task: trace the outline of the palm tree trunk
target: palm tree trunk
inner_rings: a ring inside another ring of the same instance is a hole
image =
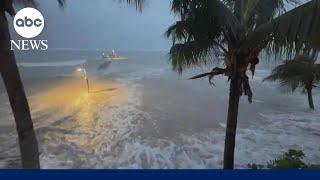
[[[314,110],[315,109],[313,99],[312,92],[312,88],[309,88],[307,89],[308,99],[310,109]]]
[[[28,103],[24,89],[16,62],[14,52],[10,50],[10,36],[8,26],[8,22],[6,18],[4,10],[0,10],[0,60],[1,74],[5,85],[16,124],[16,128],[18,133],[19,143],[21,156],[22,166],[24,168],[40,168],[38,144],[35,134],[31,117]]]
[[[230,86],[229,102],[228,111],[227,123],[225,140],[224,155],[224,169],[234,169],[234,155],[235,147],[236,131],[237,127],[238,111],[239,106],[240,94],[238,86],[238,74],[236,64],[235,66],[233,76],[231,79]]]

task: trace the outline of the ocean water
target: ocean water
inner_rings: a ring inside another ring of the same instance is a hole
[[[172,71],[168,59],[166,52],[118,52],[129,59],[110,63],[100,60],[101,51],[79,51],[68,50],[62,51],[35,52],[22,54],[17,54],[17,60],[27,93],[40,147],[42,168],[143,168],[151,169],[192,168],[222,168],[224,137],[228,98],[228,83],[226,77],[216,77],[214,88],[209,85],[207,79],[194,81],[189,81],[188,77],[208,69],[198,68],[189,70],[180,75]],[[307,162],[316,163],[320,162],[320,147],[319,143],[320,131],[320,111],[308,111],[307,96],[298,92],[293,94],[281,92],[275,83],[261,82],[270,72],[270,66],[260,65],[251,82],[255,95],[253,104],[248,103],[246,97],[241,98],[235,160],[237,168],[246,168],[248,163],[267,163],[289,149],[299,149],[305,152]],[[14,123],[6,94],[1,84],[0,92],[0,167],[20,167],[19,151]],[[76,69],[84,66],[89,74],[90,90],[89,95],[81,74]],[[319,91],[315,90],[314,95],[316,107],[320,107]]]

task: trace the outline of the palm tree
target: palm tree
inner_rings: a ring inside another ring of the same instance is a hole
[[[17,132],[18,132],[19,145],[21,156],[22,167],[25,168],[36,169],[40,168],[38,142],[36,137],[30,112],[30,108],[28,102],[21,79],[18,67],[17,66],[15,57],[14,52],[9,49],[11,49],[10,40],[10,34],[8,26],[8,22],[5,14],[6,12],[13,16],[15,15],[15,11],[13,7],[13,3],[18,4],[25,6],[35,6],[36,2],[33,0],[3,0],[0,4],[0,32],[1,36],[0,41],[0,59],[1,64],[0,69],[2,77],[9,99],[13,114],[15,119]],[[62,6],[65,0],[58,0],[58,3]]]
[[[281,54],[286,53],[289,57],[300,51],[310,52],[314,47],[320,47],[320,0],[313,0],[305,3],[289,11],[286,11],[287,4],[298,5],[297,0],[196,0],[172,0],[172,11],[180,17],[179,21],[169,27],[166,33],[167,37],[172,39],[173,45],[170,51],[170,58],[173,69],[181,73],[187,68],[206,65],[207,66],[217,59],[213,56],[223,56],[224,62],[224,68],[216,67],[210,72],[193,77],[190,79],[196,79],[204,77],[209,77],[210,83],[215,75],[226,75],[230,82],[230,86],[228,112],[225,142],[224,159],[224,169],[234,169],[234,155],[239,103],[240,96],[245,95],[251,104],[253,95],[249,82],[247,71],[250,70],[254,76],[256,66],[259,62],[259,55],[262,50],[266,50],[269,54]]]
[[[28,103],[24,89],[20,76],[15,57],[14,52],[10,50],[10,35],[8,27],[8,22],[5,13],[6,12],[13,16],[15,12],[12,6],[12,0],[2,0],[0,6],[0,49],[1,71],[2,78],[5,85],[16,124],[16,128],[18,133],[21,158],[23,168],[40,168],[39,156],[38,143],[36,138],[30,113],[30,109]]]
[[[8,22],[5,14],[6,12],[13,16],[15,15],[15,11],[13,7],[13,3],[19,4],[25,6],[37,6],[37,0],[1,0],[0,5],[0,69],[1,73],[9,99],[13,114],[15,119],[17,132],[18,132],[20,152],[21,154],[22,168],[40,168],[38,144],[35,133],[28,103],[24,88],[16,62],[14,52],[10,50],[10,34],[8,26]],[[119,0],[119,2],[125,2],[136,7],[137,9],[141,11],[145,0]],[[65,0],[57,0],[61,7],[65,4]]]
[[[301,56],[303,55],[295,57],[293,60],[288,60],[284,62],[284,64],[277,67],[273,70],[271,75],[264,79],[270,81],[280,81],[281,86],[285,86],[290,87],[293,93],[297,88],[302,88],[304,93],[305,91],[308,96],[308,100],[310,109],[314,110],[315,109],[313,101],[312,91],[315,86],[320,82],[320,64],[315,64],[316,60],[316,56],[313,57],[309,56]]]

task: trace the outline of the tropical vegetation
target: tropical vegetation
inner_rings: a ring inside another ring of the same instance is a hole
[[[279,81],[281,86],[285,86],[290,88],[293,93],[297,88],[301,88],[303,93],[307,93],[308,97],[308,101],[310,109],[315,109],[313,98],[312,91],[318,85],[320,81],[320,64],[316,64],[317,59],[317,55],[311,56],[305,56],[301,55],[296,57],[292,60],[287,60],[281,65],[277,67],[273,70],[271,75],[264,79],[267,81]]]
[[[169,28],[166,33],[167,37],[172,39],[173,45],[170,51],[170,60],[174,70],[181,73],[188,68],[198,66],[212,66],[214,62],[222,57],[224,62],[223,66],[214,68],[209,72],[192,77],[194,79],[208,77],[211,82],[216,75],[225,75],[230,82],[229,98],[224,157],[224,169],[234,169],[234,161],[235,143],[239,109],[240,96],[247,96],[251,104],[253,100],[253,92],[250,85],[248,70],[254,75],[256,67],[260,61],[259,55],[264,51],[269,55],[287,56],[289,59],[299,54],[312,55],[320,45],[320,0],[301,1],[297,0],[182,0],[172,0],[172,11],[179,16],[179,20]],[[35,134],[31,117],[30,110],[13,51],[10,50],[10,36],[6,12],[13,17],[15,13],[12,3],[19,3],[26,6],[37,6],[37,0],[1,0],[0,5],[0,68],[16,123],[18,134],[23,168],[40,168],[38,144]],[[117,0],[134,6],[141,11],[145,0]],[[61,7],[65,5],[65,0],[57,0]]]
[[[289,57],[301,52],[309,54],[316,48],[320,48],[320,0],[313,0],[306,2],[291,0],[183,0],[172,0],[172,11],[179,16],[179,20],[169,28],[166,33],[167,37],[172,39],[173,45],[170,51],[170,58],[173,69],[181,73],[188,68],[198,66],[212,66],[212,62],[222,57],[224,61],[224,66],[213,68],[211,72],[206,73],[190,78],[195,79],[205,77],[209,77],[210,82],[216,75],[223,75],[227,77],[230,82],[229,100],[224,155],[224,168],[229,169],[234,169],[234,155],[240,96],[247,96],[250,103],[253,101],[253,92],[250,85],[250,81],[247,72],[249,71],[254,75],[256,67],[260,61],[259,56],[262,51],[266,51],[268,55],[274,54],[280,56],[285,55]]]
[[[266,164],[268,165],[254,164],[250,164],[247,166],[251,169],[319,169],[320,167],[320,165],[318,164],[309,164],[305,162],[304,161],[305,155],[303,151],[299,150],[294,150],[292,149],[290,150],[274,160],[273,160]]]

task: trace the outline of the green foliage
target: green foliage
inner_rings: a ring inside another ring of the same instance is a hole
[[[256,164],[250,164],[249,163],[248,168],[253,169],[318,169],[320,168],[320,164],[318,165],[310,164],[306,164],[303,160],[305,156],[305,155],[302,151],[298,150],[290,150],[280,157],[270,162],[266,165]]]
[[[225,56],[226,66],[230,65],[229,55],[235,51],[240,51],[247,56],[243,62],[238,62],[244,64],[248,62],[255,65],[249,58],[258,54],[264,49],[267,49],[269,53],[275,53],[293,55],[297,52],[304,51],[310,51],[314,47],[320,47],[320,0],[312,0],[307,2],[295,0],[196,0],[172,0],[172,11],[180,17],[180,20],[169,28],[166,34],[174,42],[170,52],[170,59],[174,70],[181,72],[185,69],[193,66],[206,65],[210,62],[215,60],[211,55],[220,54]],[[302,5],[287,12],[285,8],[288,4],[295,5]]]
[[[254,31],[248,35],[246,46],[250,47],[254,47],[258,44],[263,47],[266,46],[269,53],[278,53],[280,54],[287,53],[288,57],[294,52],[298,52],[302,50],[309,50],[313,48],[320,49],[320,39],[318,35],[320,32],[320,0],[312,0],[281,15],[277,17],[268,23],[264,24],[259,27]]]
[[[166,36],[172,39],[173,43],[170,53],[170,59],[173,70],[181,73],[188,68],[198,66],[212,66],[213,62],[223,60],[223,73],[217,73],[216,68],[211,71],[191,78],[192,79],[208,77],[210,84],[215,76],[220,75],[225,75],[230,80],[234,78],[238,79],[238,89],[241,96],[248,96],[248,102],[252,102],[253,93],[251,89],[248,76],[246,71],[250,70],[253,76],[255,74],[256,66],[260,62],[259,55],[265,49],[268,55],[281,55],[285,54],[290,58],[299,53],[310,54],[316,51],[315,48],[320,48],[320,0],[303,1],[293,0],[187,0],[172,0],[172,11],[180,17],[180,20],[167,29]],[[285,7],[289,4],[294,5],[302,5],[287,12]],[[299,81],[293,80],[291,84],[294,90],[300,85]],[[310,106],[313,110],[313,103],[309,97]]]
[[[292,169],[296,169],[307,168],[308,166],[302,160],[305,156],[305,154],[301,151],[294,150],[290,150],[287,152],[281,157],[271,162],[267,165],[268,168],[273,169],[285,169],[283,168]]]
[[[193,1],[173,0],[172,5],[172,11],[181,17],[180,21],[178,21],[167,30],[166,35],[173,40],[174,44],[170,52],[170,58],[172,63],[173,69],[179,72],[188,67],[196,65],[205,65],[215,59],[207,57],[220,50],[221,47],[226,52],[224,45],[226,38],[235,38],[240,27],[239,22],[228,8],[220,0],[201,0]],[[224,36],[224,33],[227,33],[231,36]]]
[[[258,169],[265,169],[265,166],[260,164],[256,164],[255,163],[251,164],[248,164],[248,168],[251,169],[257,170]]]
[[[314,88],[320,80],[320,66],[319,64],[315,64],[315,60],[316,61],[314,57],[306,56],[297,56],[295,59],[291,60],[287,60],[284,64],[277,67],[273,70],[271,75],[264,79],[267,81],[279,81],[281,85],[281,86],[285,86],[290,87],[292,91],[294,91],[298,88],[301,88],[305,90]]]

